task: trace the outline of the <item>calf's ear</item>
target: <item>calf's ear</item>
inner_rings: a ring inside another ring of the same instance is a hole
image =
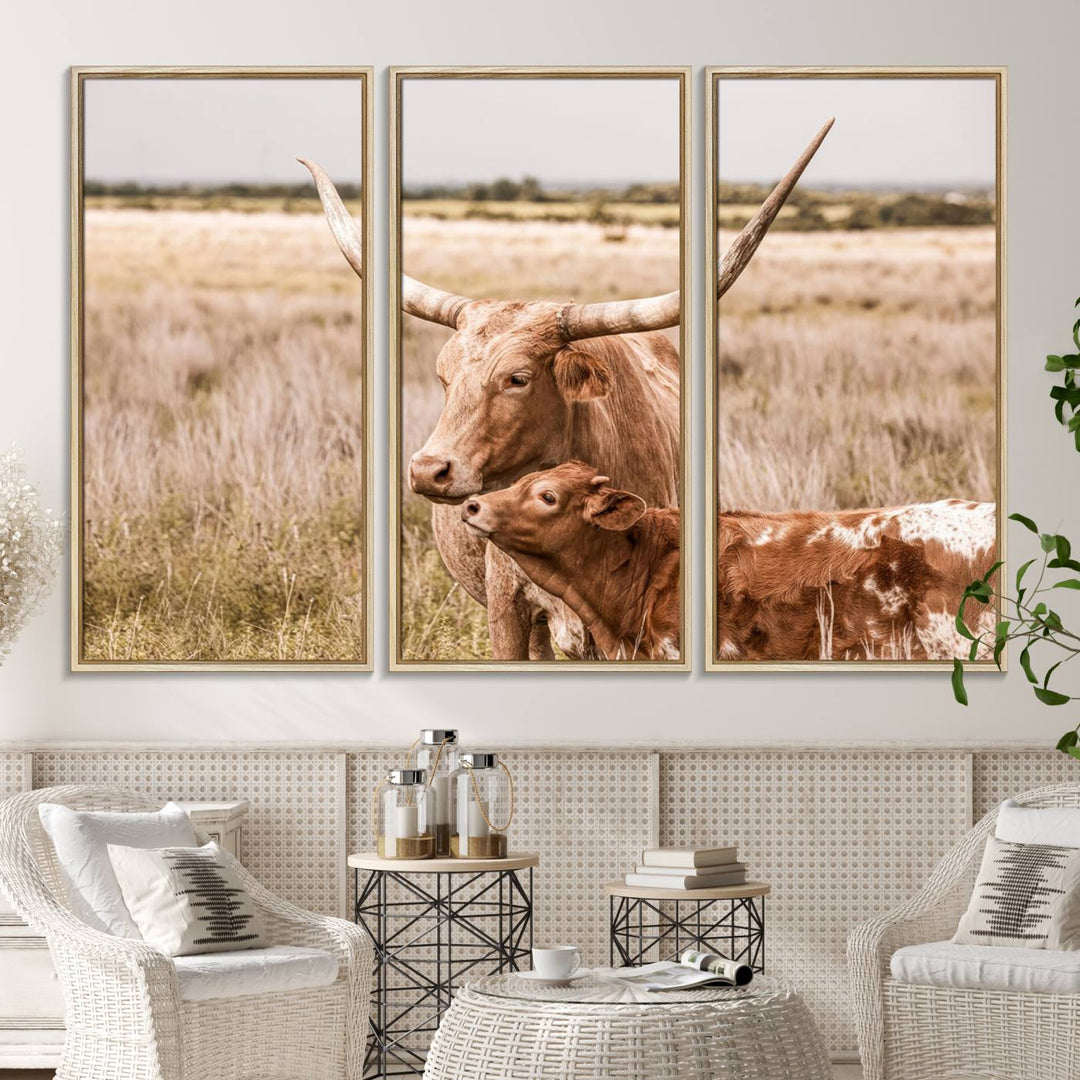
[[[585,500],[584,518],[589,523],[611,531],[625,531],[632,527],[645,513],[646,505],[643,499],[631,493],[612,489],[604,489]]]
[[[556,353],[552,362],[553,377],[560,393],[566,402],[579,402],[606,397],[614,387],[614,375],[610,366],[605,359],[568,346]]]

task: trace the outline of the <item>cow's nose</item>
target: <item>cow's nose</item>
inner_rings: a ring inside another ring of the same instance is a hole
[[[453,480],[453,467],[451,461],[442,456],[418,453],[410,461],[410,483],[414,490],[420,492],[438,492],[450,486]]]
[[[475,515],[480,512],[481,506],[479,502],[471,499],[466,505],[465,509],[467,514],[471,515]]]

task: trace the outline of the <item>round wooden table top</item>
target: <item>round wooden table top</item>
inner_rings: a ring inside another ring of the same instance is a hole
[[[771,885],[763,882],[748,882],[743,884],[708,888],[685,889],[653,888],[616,882],[608,884],[604,887],[605,895],[624,898],[687,901],[691,900],[712,901],[712,900],[753,898],[767,896],[771,891]]]
[[[540,859],[538,853],[510,853],[504,858],[458,858],[444,857],[421,859],[384,858],[373,852],[350,854],[346,861],[350,868],[372,871],[451,874],[462,873],[496,872],[538,867]]]

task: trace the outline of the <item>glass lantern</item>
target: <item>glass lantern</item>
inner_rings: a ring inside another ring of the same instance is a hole
[[[435,849],[435,827],[436,800],[433,791],[428,787],[426,773],[421,769],[397,769],[390,772],[385,780],[376,790],[376,817],[375,824],[378,856],[390,859],[420,859],[433,857]]]
[[[420,732],[420,737],[416,752],[416,766],[427,773],[429,788],[434,795],[435,855],[439,857],[450,857],[450,841],[456,806],[451,796],[451,778],[459,770],[459,758],[458,731],[451,729],[425,729]]]
[[[456,799],[456,830],[451,839],[451,852],[456,858],[505,858],[508,850],[507,834],[514,814],[514,794],[510,772],[494,753],[462,753],[459,758],[460,768],[454,780]]]

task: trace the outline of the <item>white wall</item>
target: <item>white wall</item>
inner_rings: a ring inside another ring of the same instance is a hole
[[[1080,32],[1080,7],[1070,0],[908,0],[903,4],[848,0],[695,3],[690,0],[550,0],[519,5],[506,0],[418,0],[405,4],[328,0],[155,4],[140,0],[37,0],[5,6],[0,54],[2,155],[0,162],[0,443],[20,442],[49,501],[64,505],[68,490],[68,69],[69,64],[373,65],[377,68],[376,207],[386,202],[386,66],[393,64],[694,64],[694,241],[700,257],[703,65],[1009,65],[1009,451],[1011,507],[1080,534],[1080,461],[1048,421],[1048,377],[1040,373],[1042,354],[1065,349],[1072,302],[1080,292],[1078,267],[1080,146],[1075,137],[1075,43]],[[68,670],[67,581],[0,670],[0,740],[322,741],[401,744],[424,721],[467,728],[470,744],[691,744],[915,741],[921,743],[1047,742],[1072,720],[1032,702],[1020,671],[971,679],[971,708],[953,706],[945,673],[449,675],[71,674]],[[376,667],[387,663],[386,436],[384,410],[377,407]],[[703,506],[702,273],[694,275],[694,505]],[[376,230],[376,403],[386,400],[386,236]],[[694,627],[703,624],[701,514],[695,513]],[[704,636],[697,632],[692,652],[700,670]],[[1024,557],[1024,538],[1014,532],[1014,555]]]

